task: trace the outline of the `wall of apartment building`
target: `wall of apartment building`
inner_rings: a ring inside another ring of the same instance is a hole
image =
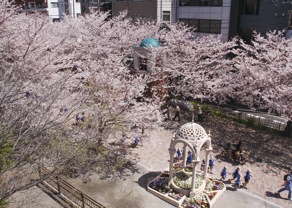
[[[147,19],[156,20],[157,18],[157,0],[113,0],[112,3],[112,14],[113,16],[117,16],[120,12],[124,11],[128,11],[129,17],[136,18],[143,18]]]
[[[64,14],[66,14],[69,16],[74,18],[81,14],[81,9],[80,0],[25,0],[27,1],[21,0],[17,0],[15,4],[21,5],[21,9],[18,11],[23,12],[39,12],[48,14],[48,16],[54,20],[60,20],[64,18]]]
[[[201,22],[205,21],[203,22],[209,21],[211,25],[212,24],[214,23],[211,22],[216,22],[214,24],[218,24],[220,25],[216,27],[219,28],[215,33],[222,34],[222,38],[223,42],[228,40],[229,32],[230,17],[231,3],[232,0],[224,0],[222,1],[222,5],[218,6],[193,6],[185,5],[187,6],[182,5],[182,4],[181,0],[176,0],[177,9],[173,11],[173,15],[175,16],[177,21],[183,20],[182,21],[191,23],[196,21]],[[209,32],[201,32],[198,27],[200,27],[196,25],[201,23],[194,23],[196,30],[194,30],[195,34],[199,32],[199,35],[206,35],[212,33],[213,33],[211,28]]]
[[[238,11],[240,15],[239,20],[239,24],[237,28],[237,33],[241,36],[247,40],[251,39],[253,30],[259,32],[264,33],[275,30],[281,30],[285,29],[288,25],[289,19],[289,10],[292,10],[292,4],[290,3],[282,4],[284,3],[279,3],[275,5],[274,1],[268,0],[245,0],[243,1],[239,0],[235,0],[239,2],[238,7]]]
[[[172,14],[173,9],[175,9],[175,4],[173,4],[174,0],[157,0],[157,22],[161,22],[162,21],[174,23],[175,21],[175,19],[173,15]]]

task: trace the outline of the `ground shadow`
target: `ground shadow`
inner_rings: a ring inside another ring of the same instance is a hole
[[[236,191],[234,188],[234,187],[227,186],[226,189],[226,190],[231,191]]]
[[[282,198],[280,195],[280,194],[274,192],[266,191],[266,196],[269,197],[278,198]]]
[[[212,117],[208,122],[200,123],[206,131],[211,130],[212,143],[213,149],[219,151],[223,149],[225,144],[228,142],[234,143],[240,139],[242,142],[242,148],[251,150],[249,157],[248,163],[253,164],[262,163],[264,162],[275,167],[276,166],[283,169],[288,169],[292,164],[292,155],[289,153],[287,143],[288,145],[291,139],[282,135],[267,131],[252,128],[236,122],[229,119]],[[226,160],[227,163],[232,161]]]
[[[147,184],[161,173],[160,171],[152,171],[154,172],[150,172],[143,175],[138,179],[138,182],[139,186],[145,189],[147,188]]]
[[[242,165],[239,161],[235,160],[233,160],[230,158],[226,158],[224,157],[220,154],[216,155],[215,154],[215,159],[218,160],[220,160],[228,163],[232,165],[233,166],[237,166]]]

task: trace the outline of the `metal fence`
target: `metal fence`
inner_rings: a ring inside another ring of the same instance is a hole
[[[234,111],[229,114],[229,115],[236,118],[241,119],[248,121],[254,122],[270,128],[282,131],[284,131],[285,127],[286,127],[286,123],[285,123],[275,120],[268,118],[263,117],[256,115],[254,115],[250,113],[244,112]]]
[[[47,169],[43,167],[42,166],[39,170],[40,177],[48,176],[43,182],[42,184],[51,190],[59,195],[62,199],[66,201],[72,205],[72,207],[81,208],[104,208],[104,206],[94,200],[71,185],[57,176],[53,174]]]

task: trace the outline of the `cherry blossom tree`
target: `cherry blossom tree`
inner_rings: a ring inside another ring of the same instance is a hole
[[[166,53],[166,60],[162,68],[157,69],[157,71],[167,71],[172,81],[172,86],[177,94],[185,97],[198,98],[218,103],[224,103],[230,100],[236,100],[237,102],[261,109],[273,108],[291,115],[291,40],[286,40],[281,32],[271,32],[264,35],[255,34],[252,44],[247,44],[239,38],[235,38],[227,42],[222,42],[219,36],[215,36],[211,35],[200,38],[193,38],[191,33],[188,32],[188,28],[173,26],[169,32],[165,33],[166,46],[161,49],[160,53]]]
[[[111,144],[115,132],[127,131],[127,127],[137,124],[152,128],[159,125],[162,119],[159,110],[159,103],[153,98],[144,102],[137,102],[137,98],[141,97],[147,81],[147,75],[142,76],[138,75],[132,76],[127,67],[122,63],[125,56],[132,52],[132,44],[137,44],[144,37],[151,34],[156,27],[153,23],[142,24],[138,22],[133,24],[122,16],[108,21],[106,20],[107,14],[94,14],[78,19],[67,19],[62,22],[54,23],[46,16],[35,14],[28,15],[22,14],[17,14],[15,8],[6,1],[1,1],[0,7],[1,11],[0,27],[1,33],[0,47],[1,55],[0,82],[1,86],[0,101],[1,112],[0,135],[1,139],[0,186],[0,199],[6,199],[14,193],[33,186],[44,179],[37,176],[38,167],[43,166],[50,168],[53,172],[67,170],[84,173],[96,167],[98,161],[103,161],[106,167],[110,167],[113,174],[126,164],[126,159],[121,159],[126,156],[127,150],[123,144],[122,137],[116,138],[118,145],[116,149]],[[75,124],[75,113],[85,112],[85,121],[81,124]],[[125,161],[121,164],[117,164],[117,160]],[[119,165],[118,169],[114,168]]]
[[[225,81],[231,83],[233,87],[233,94],[236,99],[243,103],[260,108],[273,108],[279,111],[285,112],[291,115],[292,87],[291,77],[292,78],[291,64],[292,41],[286,39],[281,32],[274,31],[263,35],[256,33],[254,34],[254,38],[251,45],[247,44],[240,40],[239,47],[234,52],[237,56],[233,59],[235,72]]]
[[[41,15],[31,15],[17,14],[15,8],[6,1],[1,1],[1,13],[0,26],[1,30],[0,49],[1,53],[0,82],[1,86],[0,99],[1,119],[0,123],[1,151],[0,174],[1,178],[0,199],[5,199],[15,192],[32,186],[40,181],[35,175],[39,166],[44,166],[56,168],[56,163],[61,168],[76,157],[79,153],[81,148],[72,148],[75,146],[74,141],[65,142],[66,135],[61,136],[66,129],[63,125],[70,120],[74,111],[83,104],[83,100],[74,98],[70,92],[73,89],[67,88],[67,84],[73,77],[71,72],[60,72],[60,69],[68,67],[64,61],[66,58],[66,54],[62,52],[67,28],[60,30],[52,22],[49,18]],[[61,106],[71,102],[68,112],[60,112]],[[59,142],[62,138],[64,142]],[[56,134],[59,130],[60,134]],[[63,145],[56,145],[58,143]]]
[[[133,22],[123,14],[110,20],[107,13],[96,13],[75,19],[67,18],[63,21],[54,23],[46,16],[35,14],[28,15],[16,13],[16,9],[5,0],[0,3],[0,90],[0,177],[0,199],[6,199],[17,191],[29,188],[43,180],[37,173],[38,167],[45,166],[58,173],[68,171],[72,174],[85,174],[91,171],[103,171],[112,175],[123,173],[123,169],[128,163],[127,155],[130,151],[122,135],[135,125],[146,128],[160,128],[163,120],[160,110],[161,100],[155,94],[150,98],[143,96],[148,83],[159,80],[168,80],[157,86],[171,89],[173,93],[187,97],[206,99],[220,103],[235,99],[251,106],[255,104],[263,108],[276,105],[286,110],[291,108],[291,42],[274,33],[269,33],[266,38],[257,34],[251,46],[238,39],[223,43],[219,36],[194,37],[188,28],[180,24],[170,25],[168,29],[161,29],[153,22]],[[148,48],[160,63],[156,65],[153,73],[147,74],[132,73],[125,61],[133,54],[133,46],[138,46],[143,39],[151,36],[164,43],[162,47]],[[85,117],[84,121],[75,121],[75,115],[84,112]],[[233,57],[229,57],[232,51]]]

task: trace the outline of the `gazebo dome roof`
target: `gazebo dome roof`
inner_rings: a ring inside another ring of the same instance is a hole
[[[210,138],[208,134],[206,132],[204,128],[200,125],[196,123],[186,123],[178,129],[175,135],[174,140],[180,139],[187,140],[191,143],[203,143],[207,140],[210,140]]]
[[[154,38],[147,38],[145,39],[141,42],[139,46],[142,47],[147,48],[145,47],[150,47],[155,48],[160,46],[160,42]]]

